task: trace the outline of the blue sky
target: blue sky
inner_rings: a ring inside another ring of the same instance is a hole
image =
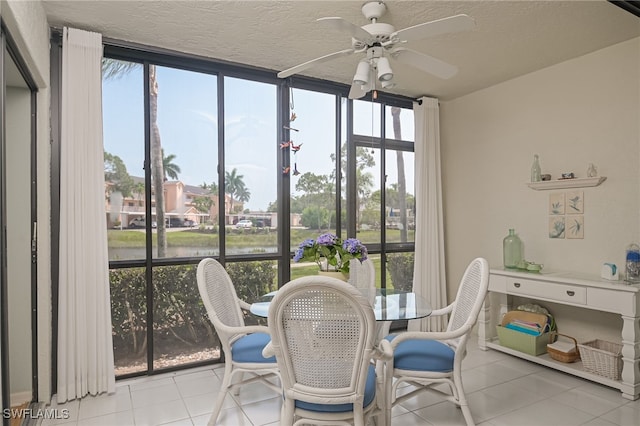
[[[217,181],[217,76],[162,67],[157,67],[158,91],[158,125],[165,154],[176,155],[174,162],[182,168],[178,178],[187,184],[196,185]],[[254,210],[264,210],[276,197],[277,160],[280,154],[276,118],[276,86],[226,77],[225,83],[225,161],[227,170],[237,169],[237,173],[244,176],[244,181],[252,197],[245,207]],[[119,156],[124,162],[130,175],[143,177],[144,141],[144,127],[142,66],[116,78],[103,83],[104,143],[106,151]],[[309,172],[328,175],[334,168],[329,156],[335,143],[334,120],[335,98],[330,95],[299,90],[293,90],[293,110],[298,117],[291,125],[300,132],[291,132],[293,143],[303,145],[296,155],[291,155],[291,166],[296,160],[300,173]],[[375,107],[373,113],[369,102],[356,102],[354,109],[354,129],[356,133],[370,135],[372,131],[372,114],[374,135],[379,133],[379,106]],[[403,111],[402,130],[404,139],[413,140],[413,122],[412,111]],[[413,163],[406,161],[408,178],[413,176]],[[387,117],[387,134],[391,137],[391,117]],[[394,173],[388,172],[390,181],[394,182]],[[412,193],[413,180],[406,185]],[[297,178],[292,175],[292,192]],[[376,174],[376,186],[380,182]]]

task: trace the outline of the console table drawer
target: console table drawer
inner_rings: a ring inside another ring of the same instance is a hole
[[[508,293],[534,297],[554,301],[566,302],[578,304],[586,304],[586,288],[578,286],[569,285],[536,281],[524,279],[515,279],[511,278],[507,280],[507,291]]]

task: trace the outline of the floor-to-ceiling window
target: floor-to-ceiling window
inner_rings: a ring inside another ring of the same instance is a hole
[[[387,105],[366,100],[353,101],[353,147],[350,151],[356,156],[352,163],[355,169],[352,173],[355,177],[355,188],[354,192],[356,233],[365,244],[374,248],[377,254],[372,256],[377,267],[376,274],[379,286],[407,290],[412,288],[414,236],[415,229],[414,190],[414,142],[413,111],[396,105]]]
[[[224,218],[226,255],[245,254],[278,253],[276,215],[269,207],[277,203],[277,174],[278,146],[277,111],[277,85],[230,77],[224,77],[224,187],[225,205]]]
[[[103,93],[106,199],[106,208],[111,266],[111,290],[116,370],[119,375],[147,371],[151,362],[155,370],[195,361],[219,359],[220,355],[214,332],[200,303],[195,277],[195,265],[183,259],[219,255],[218,190],[217,76],[148,63],[106,59],[103,68]]]
[[[282,173],[290,178],[290,210],[291,228],[289,234],[291,248],[296,249],[304,240],[317,238],[320,234],[329,233],[343,236],[344,230],[339,228],[341,221],[338,215],[339,210],[336,205],[336,199],[342,194],[336,171],[339,169],[342,159],[337,151],[336,116],[336,95],[309,90],[294,88],[290,89],[289,110],[290,131],[288,140],[283,142],[281,150],[287,150],[289,161]],[[317,271],[317,264],[291,262],[291,278],[297,278]]]
[[[214,256],[226,266],[240,297],[250,302],[294,277],[316,272],[316,266],[292,263],[292,253],[301,241],[324,232],[362,239],[377,267],[379,286],[399,286],[399,281],[386,271],[392,255],[410,253],[413,248],[413,156],[413,116],[409,100],[381,96],[378,102],[347,100],[347,87],[301,79],[282,82],[274,74],[166,54],[138,53],[107,45],[103,73],[103,95],[105,166],[105,215],[108,226],[116,375],[125,376],[221,359],[219,341],[203,310],[195,278],[195,267],[203,257]],[[396,122],[403,135],[389,133],[396,105],[403,105]]]

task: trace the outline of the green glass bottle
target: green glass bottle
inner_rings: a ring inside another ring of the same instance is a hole
[[[522,242],[516,234],[514,229],[509,229],[509,233],[503,240],[503,263],[505,268],[510,269],[517,269],[518,265],[523,258]]]
[[[539,162],[539,156],[535,153],[534,158],[534,159],[531,170],[531,182],[539,182],[542,180],[541,177],[541,168]]]

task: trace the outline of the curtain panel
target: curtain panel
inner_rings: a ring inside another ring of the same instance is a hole
[[[104,392],[115,393],[115,381],[110,303],[108,257],[105,204],[104,160],[102,132],[102,38],[100,34],[64,27],[63,36],[61,99],[60,188],[60,239],[58,339],[57,370],[58,374],[57,395],[58,403]]]
[[[443,214],[440,152],[439,115],[439,104],[437,99],[425,97],[414,103],[415,141],[415,165],[416,217],[414,271],[413,281],[414,291],[429,301],[434,309],[439,309],[447,306],[445,267]],[[426,318],[409,322],[409,329],[415,331],[444,331],[446,327],[446,319],[441,316],[436,318]]]

